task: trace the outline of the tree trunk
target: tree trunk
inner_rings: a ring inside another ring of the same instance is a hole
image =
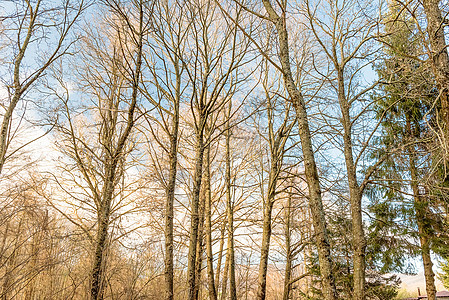
[[[272,211],[276,195],[277,184],[280,173],[282,169],[284,153],[285,153],[285,144],[289,136],[290,130],[293,125],[289,126],[287,124],[289,113],[289,109],[286,112],[284,121],[277,131],[275,130],[273,125],[275,121],[273,115],[273,104],[269,95],[267,94],[268,131],[270,150],[270,164],[268,185],[267,192],[267,198],[265,199],[264,206],[263,235],[261,249],[261,256],[259,265],[258,286],[257,296],[256,299],[263,300],[266,298],[266,292],[267,270],[268,266],[270,242],[272,231],[271,223],[272,221]]]
[[[296,85],[295,81],[292,74],[289,55],[288,35],[286,27],[285,16],[279,17],[271,5],[270,0],[262,0],[269,17],[276,27],[279,41],[279,56],[281,64],[285,88],[287,89],[291,101],[295,108],[298,119],[299,132],[304,160],[304,168],[309,191],[309,203],[316,239],[322,284],[323,298],[327,300],[335,300],[337,297],[335,282],[332,272],[332,264],[329,241],[321,195],[321,189],[313,149],[305,102],[301,93]]]
[[[428,203],[425,198],[426,196],[420,194],[418,182],[419,180],[418,171],[416,167],[415,152],[409,146],[409,162],[411,181],[411,185],[413,193],[416,219],[418,227],[419,236],[421,247],[421,252],[424,268],[424,272],[426,285],[427,299],[432,300],[436,300],[435,276],[432,269],[433,265],[430,252],[430,244],[428,234],[427,222],[426,221],[427,217]],[[407,114],[407,129],[409,133],[411,137],[413,134],[411,126],[411,122],[409,117]]]
[[[196,150],[195,148],[196,156],[195,161],[194,182],[191,207],[191,221],[188,260],[188,269],[187,273],[188,279],[187,286],[188,284],[188,300],[195,300],[195,290],[196,280],[195,276],[196,274],[195,270],[197,246],[198,238],[199,216],[200,186],[201,188],[203,165],[204,144],[203,137],[203,131],[201,128],[197,133]],[[200,124],[204,124],[202,111],[201,113],[200,120]]]
[[[205,187],[205,195],[206,199],[205,208],[205,223],[206,249],[207,271],[207,275],[209,294],[209,300],[217,300],[217,296],[214,278],[213,260],[212,243],[212,234],[211,211],[211,207],[212,203],[211,192],[210,155],[210,145],[208,145],[206,149],[205,156],[206,165],[205,166]]]
[[[309,204],[311,212],[314,229],[316,236],[316,242],[318,253],[324,300],[336,300],[337,294],[335,284],[335,280],[332,273],[332,261],[330,251],[330,247],[323,206],[322,201],[321,190],[317,168],[315,161],[310,132],[304,100],[298,90],[291,89],[290,97],[294,103],[298,118],[299,130],[304,160],[304,164],[306,179],[309,191]]]
[[[196,260],[195,272],[196,272],[195,278],[196,282],[195,287],[194,299],[197,300],[199,299],[201,288],[201,277],[203,258],[204,247],[203,238],[203,225],[202,227],[201,222],[200,220],[199,231]]]
[[[170,138],[169,164],[170,166],[168,184],[166,192],[167,200],[166,198],[165,219],[165,294],[165,300],[173,300],[174,296],[174,290],[173,286],[174,278],[174,252],[173,254],[174,246],[174,239],[173,235],[174,225],[173,221],[174,217],[174,203],[176,183],[177,165],[178,132],[179,126],[179,109],[181,85],[181,79],[179,67],[175,62],[176,82],[176,97],[174,105],[174,110],[172,122],[172,132]]]
[[[220,277],[223,254],[225,237],[227,225],[227,216],[226,214],[222,223],[221,228],[220,243],[218,257],[217,263],[217,267],[215,281],[217,288],[217,298],[218,296],[218,292],[220,284]]]
[[[261,251],[261,256],[259,265],[258,286],[257,296],[256,299],[259,300],[264,300],[266,297],[266,284],[268,263],[269,253],[269,247],[271,235],[271,217],[273,204],[273,200],[269,199],[271,200],[267,200],[264,211],[263,232]]]
[[[431,258],[430,251],[430,244],[429,239],[424,230],[424,226],[422,222],[418,222],[418,228],[419,230],[421,247],[425,279],[426,284],[427,300],[436,300],[436,295],[435,278],[434,280],[435,275],[432,269],[433,265]],[[422,206],[422,202],[417,204]],[[418,214],[416,218],[419,218]]]
[[[197,252],[196,256],[195,277],[196,282],[195,287],[195,294],[194,296],[195,300],[198,300],[201,288],[201,276],[203,259],[204,241],[204,222],[205,194],[203,191],[201,194],[199,211],[200,219],[199,217],[198,235]]]
[[[92,270],[91,287],[91,300],[103,300],[104,280],[104,275],[105,265],[104,258],[107,244],[109,224],[110,212],[110,207],[113,193],[114,189],[113,185],[113,181],[104,184],[107,186],[105,192],[105,197],[101,203],[102,207],[101,207],[98,218],[98,223],[97,234],[95,244],[95,253]]]
[[[224,271],[222,283],[221,298],[221,300],[226,300],[227,296],[227,287],[228,281],[229,263],[229,253],[227,250],[225,261]]]
[[[231,194],[231,164],[230,141],[231,134],[230,129],[230,124],[229,120],[231,113],[231,106],[233,102],[229,101],[229,106],[227,114],[227,120],[226,141],[226,172],[225,176],[226,186],[227,212],[228,229],[227,232],[228,236],[227,251],[227,255],[229,271],[230,300],[237,300],[236,291],[235,266],[234,238],[233,217],[233,206]]]
[[[278,153],[283,150],[279,150],[279,142],[277,139],[273,146],[272,153],[271,162],[268,186],[267,198],[264,207],[263,233],[261,249],[261,256],[259,265],[258,286],[257,296],[256,299],[260,300],[264,300],[266,297],[266,288],[267,272],[269,256],[269,249],[272,230],[271,222],[272,216],[272,210],[275,200],[277,179],[279,172],[280,164],[278,163],[279,157]]]
[[[289,193],[287,202],[287,206],[285,209],[285,229],[284,233],[286,246],[286,265],[284,277],[284,283],[283,300],[288,300],[289,298],[291,287],[290,281],[291,279],[292,260],[291,245],[290,232],[291,210],[291,200],[293,194]]]
[[[426,285],[427,299],[432,300],[436,299],[435,275],[432,269],[433,265],[431,258],[430,249],[430,244],[426,226],[425,221],[426,217],[427,217],[425,212],[427,208],[428,203],[422,198],[426,197],[419,194],[419,188],[417,182],[417,174],[413,159],[411,157],[410,162],[410,168],[412,180],[412,188],[414,196],[414,201],[415,211],[418,228],[421,247],[421,253],[423,262],[425,279]]]
[[[342,116],[344,151],[350,197],[352,224],[353,269],[353,300],[365,300],[365,256],[366,242],[363,225],[362,214],[362,192],[357,180],[357,172],[353,157],[352,132],[351,119],[349,110],[350,106],[346,98],[345,91],[343,70],[340,67],[337,71],[338,87],[338,98]]]

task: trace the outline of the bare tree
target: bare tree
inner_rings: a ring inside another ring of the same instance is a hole
[[[183,10],[185,6],[177,1],[171,2],[159,2],[155,4],[153,16],[152,32],[149,37],[148,45],[153,51],[145,56],[145,62],[150,75],[144,85],[143,94],[149,101],[150,105],[149,113],[144,114],[150,133],[164,152],[168,154],[168,178],[163,177],[164,172],[158,172],[162,177],[158,179],[164,187],[166,196],[165,215],[165,271],[166,299],[172,300],[174,296],[173,280],[174,276],[174,220],[174,206],[178,157],[178,148],[180,115],[180,104],[186,90],[183,75],[185,67],[183,61],[186,55],[184,51],[186,38],[190,26],[187,22],[186,14]],[[163,139],[160,139],[156,133],[155,126],[160,127],[169,139],[169,147],[165,146]],[[156,87],[156,97],[152,95],[152,87]],[[150,111],[154,107],[157,114]],[[153,161],[154,166],[160,165]]]
[[[72,111],[68,98],[70,92],[66,88],[66,93],[62,94],[55,91],[62,101],[63,107],[63,114],[65,123],[58,124],[57,128],[62,138],[62,148],[67,156],[74,161],[77,171],[87,186],[87,190],[92,202],[84,203],[96,213],[96,233],[91,237],[94,248],[94,254],[91,269],[90,294],[91,299],[102,299],[105,287],[105,272],[106,252],[109,241],[108,233],[110,229],[112,211],[115,206],[114,202],[117,196],[117,187],[123,179],[126,159],[132,148],[130,140],[136,119],[136,108],[139,97],[139,89],[142,67],[143,37],[148,26],[147,17],[150,8],[144,0],[135,3],[131,10],[125,9],[120,2],[106,1],[104,7],[111,15],[110,19],[103,19],[109,31],[94,30],[87,31],[88,37],[84,39],[84,46],[83,58],[86,63],[79,72],[82,77],[83,92],[92,97],[93,107],[93,113],[99,121],[97,127],[96,138],[89,137],[78,124],[77,113]],[[61,85],[65,87],[64,83],[60,80]]]
[[[309,196],[310,206],[314,228],[316,235],[316,243],[318,251],[324,298],[328,300],[336,299],[337,295],[334,277],[332,271],[332,262],[324,211],[323,207],[320,183],[314,153],[306,105],[299,83],[295,81],[290,59],[290,50],[287,26],[287,18],[288,6],[287,1],[277,3],[276,7],[268,0],[261,0],[266,13],[260,13],[250,9],[247,3],[245,7],[242,3],[236,1],[244,10],[273,25],[276,29],[276,35],[278,42],[278,50],[279,64],[273,60],[267,52],[259,45],[255,39],[248,34],[242,26],[239,26],[235,19],[227,13],[227,16],[248,36],[250,36],[251,40],[261,52],[264,57],[280,71],[283,77],[285,88],[289,95],[289,99],[296,111],[303,155],[305,172],[309,190]]]
[[[379,121],[370,128],[364,128],[365,132],[370,132],[366,138],[359,136],[355,137],[359,124],[363,122],[364,116],[370,113],[370,107],[374,103],[365,99],[368,92],[377,85],[377,81],[365,87],[359,88],[361,84],[358,75],[366,64],[372,63],[372,55],[376,52],[377,47],[370,47],[369,42],[373,40],[376,33],[377,22],[375,18],[370,18],[369,8],[372,3],[355,3],[343,0],[325,2],[315,5],[307,1],[307,16],[310,28],[324,53],[331,65],[332,74],[323,79],[331,82],[335,79],[335,92],[341,112],[339,118],[342,129],[343,150],[348,183],[351,208],[353,261],[353,299],[365,300],[365,256],[366,242],[362,217],[362,197],[369,178],[375,168],[372,168],[365,178],[359,179],[359,163],[365,154],[371,139],[380,124]],[[363,140],[361,150],[357,151],[354,144],[354,139]],[[333,21],[327,26],[321,21],[328,18]]]
[[[287,107],[277,108],[282,105],[278,103],[284,100],[277,96],[280,93],[279,88],[273,87],[274,83],[268,79],[270,73],[270,69],[268,63],[266,63],[264,73],[263,88],[265,93],[266,109],[268,128],[267,139],[269,147],[269,161],[267,190],[266,193],[261,193],[266,196],[263,200],[263,228],[261,250],[261,256],[259,264],[259,284],[257,294],[257,299],[262,300],[266,298],[266,286],[270,241],[272,230],[272,216],[273,206],[279,192],[278,182],[283,169],[285,168],[283,158],[288,148],[286,145],[290,138],[290,134],[297,121],[291,115],[291,105],[288,101],[283,103]],[[278,114],[283,114],[283,118],[278,117]],[[272,76],[273,80],[277,77]]]
[[[243,63],[248,43],[240,37],[236,26],[217,21],[220,16],[217,6],[212,2],[193,1],[188,7],[189,11],[189,20],[192,24],[191,31],[193,49],[191,49],[192,55],[189,60],[185,60],[187,74],[193,87],[190,102],[195,138],[195,162],[191,203],[191,220],[189,238],[188,269],[187,273],[188,299],[193,300],[195,293],[195,285],[196,281],[195,264],[197,257],[198,232],[200,217],[199,207],[200,199],[200,192],[203,174],[204,152],[212,137],[205,135],[206,123],[212,128],[223,126],[218,118],[219,114],[213,113],[223,109],[230,100],[230,96],[234,92],[235,88],[244,78],[240,78],[238,71],[239,66]],[[226,56],[229,61],[224,62]]]
[[[209,144],[205,152],[205,184],[204,189],[205,187],[205,231],[206,253],[207,275],[209,294],[209,300],[217,300],[217,292],[216,283],[214,275],[213,256],[212,229],[212,204],[211,179],[211,148]]]
[[[1,48],[7,56],[5,60],[12,62],[3,65],[11,72],[11,76],[2,77],[2,82],[6,90],[6,100],[2,101],[2,115],[0,133],[0,175],[5,164],[6,160],[22,148],[38,138],[30,140],[8,152],[9,147],[18,130],[13,126],[14,112],[19,102],[30,92],[37,81],[45,75],[45,71],[56,61],[68,53],[72,43],[69,35],[73,26],[86,6],[83,1],[63,1],[56,3],[49,1],[36,1],[22,0],[10,5],[9,9],[4,10],[5,15],[0,17],[3,26],[8,29],[0,32],[3,44]],[[32,63],[36,46],[44,55]]]
[[[226,204],[227,226],[227,250],[226,259],[229,267],[228,273],[230,285],[230,296],[231,300],[236,300],[237,298],[236,278],[235,271],[235,258],[234,235],[234,204],[232,200],[231,173],[231,150],[230,145],[232,130],[231,132],[230,122],[232,106],[232,102],[229,101],[228,107],[225,111],[227,123],[227,129],[225,135],[225,158],[226,164],[225,168],[226,196]]]

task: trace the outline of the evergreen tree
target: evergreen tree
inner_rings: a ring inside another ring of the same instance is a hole
[[[411,271],[397,249],[412,255],[420,254],[423,262],[426,281],[426,288],[429,299],[434,299],[436,292],[432,267],[431,252],[441,252],[441,244],[445,244],[444,231],[438,212],[440,203],[439,198],[434,188],[435,184],[428,184],[436,179],[431,172],[434,161],[432,150],[433,131],[432,126],[434,115],[432,104],[438,93],[431,71],[420,55],[422,48],[421,39],[416,33],[412,22],[394,6],[390,4],[386,33],[383,62],[377,66],[377,72],[382,84],[375,96],[377,117],[381,122],[382,128],[377,142],[381,147],[373,152],[373,158],[385,160],[377,174],[377,185],[372,189],[370,210],[375,220],[371,225],[373,232],[385,232],[383,239],[390,238],[390,243],[372,243],[372,247],[383,251],[372,251],[381,255],[371,259],[383,262],[385,270],[405,272]],[[410,239],[414,240],[416,244],[409,244]]]

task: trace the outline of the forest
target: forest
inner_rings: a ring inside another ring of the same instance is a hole
[[[0,300],[58,299],[251,300],[390,300],[418,296],[401,289],[401,275],[424,273],[426,299],[437,300],[437,281],[449,288],[449,109],[448,1],[424,0],[0,0]]]

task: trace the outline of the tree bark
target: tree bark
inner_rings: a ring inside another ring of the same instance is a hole
[[[199,129],[196,134],[196,145],[195,149],[196,155],[195,161],[194,180],[193,190],[192,194],[191,213],[190,236],[189,242],[188,263],[188,269],[187,273],[188,279],[187,286],[188,284],[188,300],[195,300],[195,294],[196,276],[195,267],[198,238],[199,216],[199,212],[200,190],[202,179],[204,151],[203,130]],[[202,111],[200,111],[200,124],[204,124],[204,116]]]
[[[117,181],[116,171],[118,160],[118,155],[116,159],[109,158],[109,161],[105,168],[106,172],[105,177],[105,181],[103,191],[103,198],[100,203],[101,205],[100,210],[98,213],[98,221],[97,233],[95,243],[95,251],[92,271],[91,286],[91,300],[99,300],[103,299],[104,281],[105,262],[104,258],[107,246],[109,224],[110,220],[110,210],[116,183]]]
[[[227,296],[227,285],[228,281],[229,263],[229,253],[227,252],[226,254],[224,270],[223,278],[222,282],[221,299],[222,300],[226,300]]]
[[[287,199],[287,207],[283,209],[285,209],[285,229],[284,233],[286,246],[286,266],[284,276],[284,281],[283,300],[288,300],[290,295],[291,287],[290,281],[291,279],[292,261],[291,244],[290,233],[291,211],[291,201],[292,195],[290,192]]]
[[[266,286],[267,272],[269,253],[269,249],[271,234],[271,219],[273,204],[274,199],[267,199],[267,203],[266,203],[264,211],[263,232],[261,251],[261,256],[259,265],[258,286],[257,296],[256,299],[260,300],[264,300],[266,297]]]
[[[362,214],[362,192],[360,186],[357,181],[357,172],[353,157],[352,130],[351,119],[349,110],[350,106],[347,100],[345,93],[343,68],[337,69],[338,91],[338,97],[342,116],[344,151],[350,197],[352,224],[352,236],[353,258],[353,300],[365,300],[365,256],[366,242],[363,225]]]
[[[174,109],[172,123],[172,131],[170,137],[170,142],[169,163],[170,167],[168,184],[166,192],[167,200],[166,198],[165,219],[165,294],[165,300],[173,300],[174,296],[174,290],[173,286],[174,278],[174,252],[173,254],[174,246],[174,239],[173,235],[174,225],[174,204],[176,183],[177,167],[178,129],[179,131],[179,110],[181,86],[181,74],[176,60],[174,64],[176,76],[176,97],[174,103]]]
[[[216,274],[215,281],[217,288],[217,298],[218,296],[218,292],[220,285],[220,277],[223,254],[224,248],[225,237],[227,225],[227,216],[225,215],[224,219],[221,226],[220,241],[219,251],[218,256]]]
[[[199,217],[198,235],[197,252],[196,256],[195,277],[196,282],[195,287],[195,291],[194,296],[195,300],[198,300],[199,298],[201,287],[201,277],[203,258],[204,242],[204,216],[205,196],[203,192],[202,194],[201,201],[199,209],[200,219]]]
[[[419,238],[421,246],[421,254],[423,262],[425,279],[426,285],[427,299],[432,300],[436,300],[435,274],[432,269],[433,265],[431,258],[430,247],[430,243],[425,222],[426,217],[427,217],[425,212],[427,208],[428,203],[423,199],[425,196],[420,195],[418,185],[416,180],[418,179],[416,169],[413,158],[410,158],[410,168],[412,180],[412,188],[414,196],[414,202],[417,224],[418,226]]]
[[[100,214],[98,221],[98,224],[95,253],[92,272],[91,287],[91,300],[99,300],[103,299],[104,279],[104,256],[106,249],[110,213],[110,209],[109,205],[103,205],[106,206],[102,208]]]
[[[267,197],[264,202],[263,237],[262,235],[261,256],[259,265],[258,288],[256,299],[263,300],[266,298],[266,292],[267,270],[268,266],[270,242],[272,231],[272,211],[276,195],[277,182],[282,168],[285,144],[288,137],[289,130],[285,131],[288,118],[288,112],[287,112],[283,123],[276,132],[273,125],[274,121],[272,112],[273,108],[269,94],[267,96],[268,127],[269,133],[270,155],[270,164]]]
[[[411,180],[411,184],[414,200],[414,205],[421,249],[421,254],[423,262],[425,279],[426,285],[427,299],[432,300],[436,300],[435,274],[432,269],[433,265],[430,252],[430,244],[426,222],[427,217],[428,203],[425,198],[427,196],[421,194],[419,190],[419,184],[418,186],[419,178],[418,171],[416,167],[416,160],[414,150],[409,147],[408,151],[409,153],[409,164]],[[408,131],[411,137],[413,133],[410,118],[407,114],[406,125]]]
[[[235,269],[235,258],[234,243],[233,210],[233,203],[231,195],[231,162],[230,141],[231,135],[229,118],[230,119],[232,103],[230,100],[227,115],[226,145],[226,169],[225,173],[226,189],[227,211],[227,232],[228,236],[227,245],[227,256],[229,272],[229,277],[230,299],[233,300],[237,300],[236,286]]]
[[[296,84],[292,74],[289,55],[289,47],[285,16],[280,17],[273,8],[269,0],[262,0],[269,17],[276,27],[279,41],[279,56],[282,68],[284,83],[290,97],[290,100],[294,105],[298,119],[299,132],[304,160],[304,168],[309,191],[309,204],[311,212],[313,224],[316,236],[316,242],[318,253],[322,286],[323,298],[327,300],[335,300],[337,297],[335,282],[332,272],[332,261],[324,211],[322,201],[321,190],[318,173],[313,150],[311,137],[306,108],[304,99]]]
[[[214,278],[213,260],[212,241],[212,235],[211,208],[212,202],[211,191],[210,156],[210,145],[208,145],[205,152],[205,163],[206,161],[205,170],[205,195],[206,199],[205,208],[205,225],[206,249],[207,271],[207,275],[209,294],[209,300],[217,300],[217,295]]]

